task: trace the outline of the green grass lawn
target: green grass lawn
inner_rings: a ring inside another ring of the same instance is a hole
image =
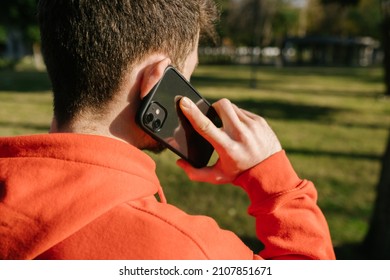
[[[225,97],[242,107],[264,116],[274,129],[299,175],[314,182],[319,192],[319,203],[329,223],[334,245],[339,247],[360,242],[366,233],[375,195],[375,189],[380,169],[380,158],[384,150],[390,126],[390,102],[383,98],[384,86],[382,82],[382,70],[378,68],[280,68],[262,67],[257,69],[257,89],[250,87],[250,68],[243,66],[201,66],[195,72],[192,82],[204,96],[212,101]],[[261,245],[255,238],[253,219],[246,214],[248,203],[246,195],[239,188],[232,186],[216,186],[200,183],[190,182],[175,164],[176,156],[169,152],[164,152],[161,156],[151,155],[159,165],[157,171],[164,187],[168,201],[193,214],[206,214],[216,219],[221,227],[232,230],[238,234],[256,251]],[[50,86],[45,73],[0,71],[0,136],[33,133],[45,133],[50,125],[51,117],[51,105]],[[344,257],[345,253],[341,252],[339,257]]]

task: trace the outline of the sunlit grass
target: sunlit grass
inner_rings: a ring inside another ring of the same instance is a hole
[[[6,71],[0,71],[0,102],[1,106],[0,115],[0,135],[16,135],[34,133],[43,133],[47,132],[51,121],[52,102],[49,81],[46,73],[31,71],[20,72]]]
[[[319,202],[329,223],[333,241],[336,247],[344,244],[360,242],[366,233],[375,195],[375,189],[380,169],[380,158],[384,150],[390,126],[390,102],[382,97],[384,90],[381,68],[280,68],[262,67],[257,69],[257,88],[251,88],[251,68],[244,66],[201,66],[196,71],[192,79],[193,84],[205,97],[213,101],[225,96],[240,106],[266,117],[279,138],[298,174],[314,182],[319,192]],[[201,183],[189,182],[183,173],[175,164],[176,156],[169,152],[158,155],[150,155],[157,161],[157,171],[169,202],[193,214],[204,214],[214,217],[222,227],[232,230],[240,235],[254,248],[260,248],[255,241],[254,220],[246,214],[248,199],[242,190],[233,186],[215,186]],[[0,135],[16,135],[32,133],[46,133],[51,119],[51,100],[49,83],[44,73],[2,71],[0,75]]]

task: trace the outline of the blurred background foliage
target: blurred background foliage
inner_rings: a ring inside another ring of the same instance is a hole
[[[244,45],[249,46],[254,44],[253,34],[260,38],[260,46],[265,46],[280,41],[287,36],[298,36],[325,35],[351,37],[356,36],[368,36],[377,39],[380,37],[379,25],[382,20],[381,5],[381,0],[353,0],[343,1],[321,0],[226,0],[218,0],[222,9],[222,19],[219,29],[222,38],[229,40],[235,45]]]
[[[333,36],[352,37],[356,36],[361,37],[367,36],[380,40],[381,34],[379,26],[383,20],[384,9],[382,4],[383,0],[346,0],[342,1],[330,0],[217,0],[221,13],[221,20],[217,27],[221,39],[220,44],[230,44],[236,46],[266,46],[279,44],[285,37],[298,36],[326,35]],[[39,42],[39,32],[36,20],[36,7],[37,0],[2,0],[0,5],[0,44],[5,44],[14,33],[20,33],[23,41],[32,53],[32,45]]]
[[[279,136],[299,175],[314,181],[319,191],[319,203],[328,219],[338,258],[345,259],[390,259],[390,152],[390,110],[387,97],[390,93],[390,0],[216,0],[220,9],[221,19],[217,24],[219,40],[213,45],[206,41],[201,43],[200,54],[201,65],[194,74],[193,83],[210,101],[226,96],[242,107],[265,116]],[[0,113],[0,136],[48,132],[51,115],[51,89],[41,54],[40,37],[36,17],[36,0],[1,0],[0,5]],[[151,155],[157,162],[157,171],[170,201],[190,213],[212,215],[221,225],[238,233],[254,251],[262,248],[253,233],[253,220],[244,212],[248,202],[246,196],[238,188],[214,187],[189,181],[174,164],[175,158],[170,152],[159,156]]]

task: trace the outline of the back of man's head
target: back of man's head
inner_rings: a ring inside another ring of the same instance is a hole
[[[40,0],[38,7],[38,15],[41,32],[42,46],[43,53],[53,88],[54,96],[54,108],[57,125],[61,126],[70,121],[86,108],[97,113],[102,112],[119,88],[126,72],[148,55],[154,53],[161,53],[169,56],[173,63],[180,69],[185,59],[194,48],[197,43],[198,33],[209,35],[213,35],[214,29],[213,24],[217,16],[213,0],[101,0],[97,1],[89,0]]]

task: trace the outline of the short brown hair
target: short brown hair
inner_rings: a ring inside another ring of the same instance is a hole
[[[180,67],[190,52],[194,49],[199,31],[206,36],[214,36],[214,22],[217,18],[216,8],[213,0],[101,0],[97,1],[87,0],[40,0],[38,6],[38,15],[41,33],[42,49],[48,72],[52,83],[54,95],[54,111],[59,126],[65,124],[74,118],[83,109],[88,108],[98,112],[104,109],[107,102],[111,100],[121,84],[125,71],[148,55],[154,52],[160,52],[169,56],[175,65]]]

